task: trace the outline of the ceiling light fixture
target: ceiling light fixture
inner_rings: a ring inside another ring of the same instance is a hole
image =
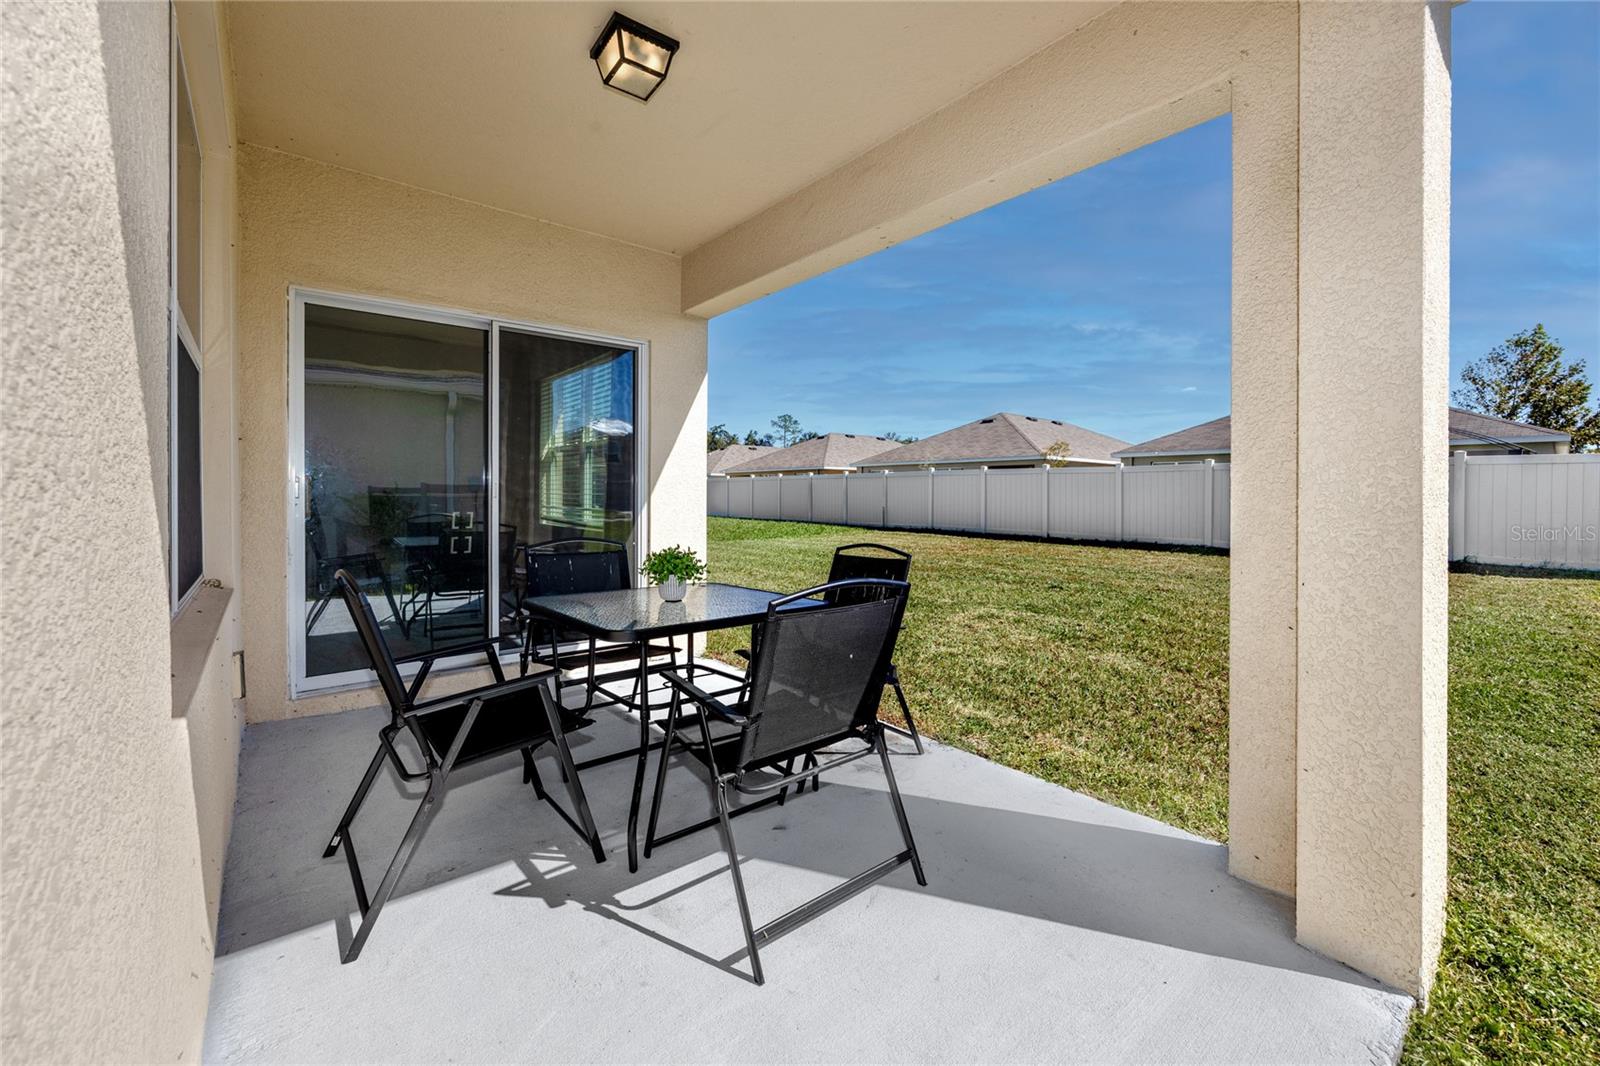
[[[641,101],[648,101],[667,75],[673,56],[680,46],[678,41],[614,11],[591,49],[591,58],[595,62],[604,83]]]

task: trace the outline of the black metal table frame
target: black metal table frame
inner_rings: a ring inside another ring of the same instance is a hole
[[[695,634],[752,625],[766,616],[765,602],[759,610],[710,620],[677,622],[624,631],[606,629],[569,614],[541,606],[541,600],[569,600],[616,595],[612,592],[536,597],[527,602],[527,607],[564,626],[579,630],[602,640],[621,642],[639,642],[645,647],[653,640],[664,639],[675,642],[677,636],[689,636],[687,669],[703,671],[743,683],[743,679],[727,671],[693,663],[693,638]],[[637,830],[650,751],[664,747],[667,739],[651,740],[649,681],[651,674],[672,668],[672,664],[652,667],[648,656],[642,656],[633,670],[614,671],[595,680],[612,680],[635,673],[639,687],[638,706],[600,686],[599,691],[618,705],[637,711],[640,722],[640,740],[637,748],[628,748],[589,759],[575,765],[578,770],[635,756],[637,760],[630,802],[627,832],[629,872],[637,872],[639,865]],[[720,585],[726,588],[738,588],[772,600],[785,594],[736,586]],[[741,807],[737,814],[778,801],[775,796]]]

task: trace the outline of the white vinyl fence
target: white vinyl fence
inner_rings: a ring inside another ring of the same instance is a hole
[[[1229,543],[1229,464],[1208,463],[1177,466],[1138,467],[987,469],[758,477],[708,477],[708,513],[715,516],[811,521],[845,525],[1043,536],[1070,539],[1227,547]]]
[[[1483,456],[1460,453],[1452,456],[1450,478],[1450,559],[1492,564],[1600,570],[1600,455]]]
[[[708,477],[708,512],[715,516],[793,520],[868,527],[965,531],[1088,540],[1228,547],[1230,465],[1207,463],[1144,467],[962,470],[760,477]],[[1449,558],[1479,563],[1600,570],[1600,455],[1483,456],[1459,453],[1451,458]]]

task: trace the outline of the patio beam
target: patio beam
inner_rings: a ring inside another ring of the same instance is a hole
[[[1278,36],[1293,11],[1274,4],[1151,4],[1122,4],[784,200],[687,254],[683,262],[682,305],[685,313],[710,317],[1227,112],[1232,74]]]

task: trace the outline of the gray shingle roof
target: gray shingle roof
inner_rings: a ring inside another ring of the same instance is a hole
[[[1118,458],[1134,455],[1173,453],[1229,452],[1231,448],[1231,416],[1223,417],[1134,445],[1115,453]]]
[[[777,450],[773,447],[736,444],[723,449],[707,453],[707,475],[724,473],[729,467],[750,461],[760,455]]]
[[[1484,436],[1510,441],[1534,439],[1557,439],[1570,442],[1570,434],[1561,431],[1463,410],[1451,407],[1449,422],[1451,443],[1468,442],[1475,437]]]
[[[1051,446],[1062,441],[1068,442],[1071,458],[1110,461],[1112,450],[1128,446],[1127,442],[1066,422],[1002,412],[899,447],[871,458],[868,466],[937,464],[954,462],[1015,461],[1043,462]]]
[[[1226,416],[1128,447],[1114,454],[1119,458],[1163,454],[1225,453],[1231,451],[1231,417]],[[1449,411],[1450,444],[1479,442],[1484,437],[1507,441],[1554,440],[1570,441],[1570,435],[1559,431],[1480,414],[1452,407]]]
[[[893,442],[884,438],[867,435],[832,433],[783,448],[773,449],[749,461],[724,468],[721,472],[727,474],[772,473],[794,471],[855,469],[861,460],[894,447]]]

